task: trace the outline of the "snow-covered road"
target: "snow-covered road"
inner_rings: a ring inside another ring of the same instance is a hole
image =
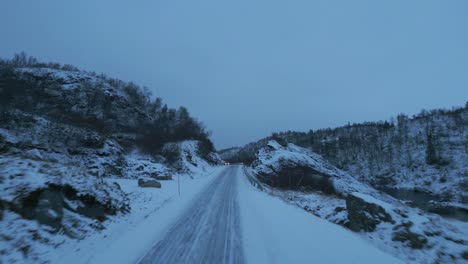
[[[242,171],[240,166],[229,166],[219,172],[215,179],[199,193],[188,208],[172,225],[169,230],[139,262],[143,264],[152,263],[310,263],[357,263],[362,264],[371,263],[390,264],[402,262],[378,249],[347,229],[330,223],[314,216],[297,207],[287,204],[280,199],[259,191],[249,184]]]
[[[141,264],[160,263],[238,263],[245,263],[244,259],[243,248],[241,242],[241,236],[239,210],[237,198],[237,186],[238,167],[226,167],[215,180],[206,187],[193,202],[188,209],[174,224],[164,238],[157,243],[140,261]]]

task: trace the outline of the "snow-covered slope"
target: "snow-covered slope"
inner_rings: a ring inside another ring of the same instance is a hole
[[[468,223],[445,219],[438,215],[426,213],[416,208],[409,207],[405,203],[374,189],[370,186],[359,181],[349,174],[332,166],[321,157],[307,149],[290,144],[280,144],[275,141],[270,141],[257,152],[257,158],[246,172],[255,176],[261,183],[262,189],[317,216],[360,233],[363,238],[367,239],[385,251],[391,253],[409,263],[466,263],[468,256]]]
[[[198,175],[205,174],[213,169],[213,165],[220,161],[218,156],[205,148],[201,152],[202,142],[195,140],[185,141],[184,135],[177,135],[178,141],[172,144],[168,135],[172,130],[181,129],[180,123],[193,121],[185,110],[179,112],[161,105],[160,101],[151,102],[142,93],[137,86],[106,77],[81,71],[46,68],[26,68],[6,69],[0,64],[0,96],[8,95],[7,101],[0,108],[0,263],[43,263],[49,260],[53,251],[61,252],[63,244],[71,248],[79,241],[94,236],[114,223],[122,223],[149,207],[146,203],[162,204],[169,193],[158,188],[150,191],[139,186],[139,180],[152,182],[153,186],[170,187],[174,195],[174,180],[181,176],[188,186]],[[169,157],[166,152],[152,147],[154,135],[145,137],[144,133],[152,129],[158,133],[157,129],[169,131],[165,134],[157,134],[166,139],[158,143],[164,149],[176,146],[179,156]],[[166,119],[164,125],[155,119],[162,117]],[[145,197],[146,193],[151,193],[151,198]],[[191,123],[191,127],[197,127],[197,123]],[[211,143],[201,135],[206,143]]]
[[[226,160],[233,162],[243,162],[249,164],[255,157],[255,153],[265,145],[269,140],[274,139],[294,144],[311,150],[319,154],[334,166],[346,171],[361,181],[398,197],[413,196],[412,191],[418,192],[420,196],[430,196],[435,201],[456,207],[466,207],[468,203],[468,104],[461,107],[455,107],[449,110],[441,109],[423,111],[419,114],[409,117],[403,114],[384,122],[366,122],[358,124],[349,124],[341,127],[312,130],[305,132],[298,132],[290,131],[276,134],[246,145],[234,153],[230,153]]]
[[[382,195],[369,186],[358,181],[353,177],[347,173],[338,169],[324,160],[321,156],[310,151],[292,144],[281,145],[276,141],[272,140],[267,143],[265,147],[259,150],[257,154],[257,159],[253,162],[252,167],[256,175],[261,176],[268,182],[268,176],[274,176],[273,185],[277,186],[281,185],[281,178],[288,182],[282,187],[306,187],[307,177],[301,177],[307,173],[312,177],[317,177],[319,181],[330,180],[334,188],[334,192],[344,196],[352,192],[358,192],[367,193],[371,195],[376,195],[385,200],[392,199],[388,196]],[[308,181],[309,185],[313,185],[315,181]],[[303,168],[304,170],[297,171],[297,168]],[[319,190],[323,192],[327,190]]]
[[[176,162],[172,165],[181,172],[188,173],[201,171],[205,171],[213,166],[213,164],[221,164],[222,161],[218,154],[214,153],[209,154],[208,160],[201,157],[199,151],[199,142],[195,140],[188,140],[182,142],[174,143],[170,143],[166,144],[163,150],[163,154],[176,156]]]
[[[219,154],[222,159],[225,160],[231,159],[233,156],[237,155],[241,148],[239,147],[233,147],[231,148],[225,149],[218,151]]]

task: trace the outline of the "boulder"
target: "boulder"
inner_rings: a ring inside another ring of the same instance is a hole
[[[349,194],[346,199],[346,205],[348,213],[348,227],[352,230],[357,232],[362,231],[367,232],[371,232],[375,230],[376,226],[382,222],[388,222],[392,223],[394,222],[392,218],[389,213],[387,213],[383,207],[377,204],[365,201],[365,200],[352,194]]]
[[[43,157],[38,149],[33,149],[26,151],[24,154],[26,158],[37,160],[42,160],[43,158]]]
[[[138,186],[143,187],[160,188],[161,188],[161,183],[155,180],[149,180],[139,179],[138,182]]]

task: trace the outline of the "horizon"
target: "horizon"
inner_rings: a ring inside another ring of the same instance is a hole
[[[424,108],[414,113],[409,114],[407,113],[399,113],[384,119],[374,120],[366,120],[358,122],[354,122],[352,123],[348,122],[343,124],[331,127],[324,127],[313,129],[298,131],[300,130],[291,130],[273,131],[269,134],[253,140],[242,145],[237,146],[230,146],[221,149],[217,149],[217,151],[220,151],[233,148],[241,148],[251,143],[254,143],[265,138],[270,136],[274,133],[282,133],[293,132],[306,133],[311,130],[315,131],[325,129],[334,129],[344,127],[348,125],[348,124],[352,126],[362,124],[369,122],[373,123],[384,122],[388,122],[392,124],[391,120],[401,114],[405,115],[411,119],[420,114],[424,111],[441,110],[448,110],[448,111],[456,109],[463,109],[468,102],[467,100],[464,104],[460,105],[435,108],[428,109]]]
[[[459,0],[444,4],[437,1],[396,1],[378,4],[368,0],[349,3],[345,1],[319,1],[311,3],[302,1],[287,5],[279,1],[267,1],[225,3],[209,0],[194,3],[181,1],[177,2],[144,1],[137,5],[121,1],[63,3],[55,0],[37,2],[8,2],[0,13],[0,34],[5,37],[0,49],[1,57],[12,57],[14,53],[24,51],[42,61],[53,61],[72,64],[83,70],[101,72],[111,77],[149,87],[154,96],[160,97],[171,107],[185,106],[194,117],[205,124],[217,149],[244,145],[279,131],[304,131],[336,127],[351,123],[373,122],[388,119],[401,113],[411,116],[425,109],[447,108],[465,105],[468,95],[468,33],[466,33],[468,2]],[[7,26],[13,21],[15,27]]]

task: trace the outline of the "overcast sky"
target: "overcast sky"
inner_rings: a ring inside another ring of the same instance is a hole
[[[137,0],[133,1],[103,0],[58,1],[40,0],[3,0],[0,4],[0,57],[11,57],[15,52],[24,51],[42,60],[73,64],[83,69],[92,70],[148,87],[172,107],[185,106],[213,132],[212,138],[218,148],[245,144],[270,134],[274,131],[295,130],[301,131],[342,125],[346,123],[387,119],[400,113],[414,114],[425,108],[462,106],[468,99],[468,0],[424,0],[361,1],[265,0]]]

